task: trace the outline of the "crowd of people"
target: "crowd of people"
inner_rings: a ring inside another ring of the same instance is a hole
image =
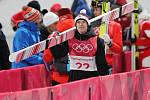
[[[32,66],[39,64],[44,64],[47,70],[51,72],[52,84],[55,85],[62,83],[66,83],[70,81],[74,81],[78,80],[97,76],[102,75],[107,75],[112,74],[112,66],[114,61],[113,56],[115,54],[120,54],[124,51],[123,46],[127,46],[130,48],[126,41],[133,43],[136,38],[132,39],[130,30],[131,26],[131,14],[125,15],[113,21],[109,21],[108,26],[108,32],[102,37],[97,36],[101,32],[99,22],[96,26],[94,25],[92,26],[89,20],[100,15],[102,10],[102,0],[91,0],[91,8],[88,7],[86,1],[82,0],[74,0],[71,10],[70,8],[64,8],[58,3],[54,4],[49,10],[45,9],[41,10],[41,7],[39,2],[35,0],[31,0],[28,4],[23,6],[21,11],[14,14],[11,18],[11,25],[16,35],[13,38],[13,48],[12,52],[16,52],[48,38],[53,37],[59,36],[60,33],[75,26],[77,28],[73,31],[75,35],[74,34],[74,38],[73,38],[53,47],[47,49],[42,52],[32,56],[32,57],[26,59],[19,62],[14,62],[11,64],[8,59],[10,52],[6,40],[5,36],[2,30],[2,26],[0,23],[0,36],[1,42],[0,46],[1,46],[0,60],[0,70],[8,69],[12,69],[25,67]],[[110,0],[112,1],[110,7],[112,9],[119,7],[127,3],[127,0],[114,0],[116,1]],[[149,32],[147,32],[148,36],[150,37]],[[81,5],[77,5],[80,1]]]

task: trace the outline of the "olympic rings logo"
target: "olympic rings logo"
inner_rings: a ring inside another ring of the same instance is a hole
[[[93,50],[93,46],[90,44],[83,44],[85,43],[78,44],[76,43],[72,45],[72,47],[75,51],[79,53],[83,52],[84,53],[88,53]]]

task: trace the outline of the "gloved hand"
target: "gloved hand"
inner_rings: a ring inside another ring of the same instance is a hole
[[[102,38],[104,41],[108,46],[111,45],[111,40],[108,34],[105,34]]]

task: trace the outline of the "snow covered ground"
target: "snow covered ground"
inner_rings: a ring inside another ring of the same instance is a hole
[[[3,29],[3,30],[6,35],[7,39],[10,49],[11,49],[12,45],[12,38],[14,35],[14,33],[11,28],[10,23],[10,19],[13,14],[21,10],[22,6],[27,4],[30,0],[0,0],[0,22],[2,22],[4,28]],[[52,5],[57,2],[62,4],[63,7],[71,7],[73,0],[38,0],[40,3],[42,8],[46,8],[49,9],[51,5]],[[150,13],[150,9],[149,5],[150,1],[148,0],[140,0],[140,4],[142,5],[144,9],[149,11]],[[92,0],[86,0],[89,5],[91,1]]]

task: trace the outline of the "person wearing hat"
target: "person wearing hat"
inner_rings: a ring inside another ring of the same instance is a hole
[[[0,22],[0,70],[7,70],[11,68],[11,63],[9,61],[9,57],[10,53],[7,41],[6,42],[6,37],[2,30],[2,25]]]
[[[42,18],[40,12],[37,10],[33,8],[26,6],[24,6],[22,10],[23,12],[23,14],[24,20],[20,23],[18,25],[19,28],[17,30],[13,39],[13,52],[15,52],[25,48],[34,44],[40,41],[39,37],[40,35],[39,27],[38,27],[41,23],[42,22]],[[35,55],[34,55],[31,57],[26,59],[19,62],[13,62],[12,64],[12,68],[19,68],[24,67],[31,66],[39,64],[42,64],[43,63],[42,54],[40,53]]]
[[[63,62],[67,62],[68,58],[66,55],[66,57],[58,58],[54,55],[54,56],[52,55],[51,50],[55,52],[57,52],[56,50],[57,46],[53,46],[55,47],[51,47],[50,49],[45,50],[43,55],[43,59],[48,70],[49,69],[51,71],[52,85],[55,85],[68,82],[68,77],[66,69],[67,63],[63,63]],[[46,28],[47,32],[48,34],[49,32],[49,37],[48,35],[49,39],[51,37],[56,37],[59,33],[57,28],[57,24],[59,20],[59,18],[56,14],[52,12],[48,12],[48,13],[44,15],[43,19],[43,23]],[[52,66],[52,68],[49,68],[49,66]]]
[[[104,48],[99,37],[97,37],[90,24],[89,20],[86,15],[80,14],[75,18],[75,23],[76,29],[73,31],[75,34],[74,38],[62,43],[61,48],[58,47],[58,49],[62,52],[58,52],[61,53],[57,56],[59,57],[63,57],[68,54],[69,54],[70,64],[70,69],[69,80],[72,81],[88,78],[93,77],[100,75],[105,75],[109,74],[109,68],[107,65],[107,61],[106,63]],[[52,54],[55,55],[57,53],[52,51]]]
[[[57,23],[59,20],[59,18],[55,13],[51,12],[47,12],[43,17],[43,22],[40,28],[41,36],[40,34],[40,39],[41,41],[47,39],[49,35],[53,33],[55,31],[57,31]]]
[[[121,54],[123,50],[123,46],[122,35],[122,29],[120,24],[114,21],[109,21],[108,28],[108,35],[107,33],[102,37],[104,41],[104,42],[106,45],[106,58],[109,65],[112,66],[112,73],[122,72],[118,69],[113,67],[117,67],[118,66],[114,66],[114,62],[113,55],[116,54]],[[95,17],[99,16],[100,15],[101,15],[102,4],[102,0],[96,1],[97,0],[92,0],[91,5],[92,8],[94,12]],[[100,24],[96,26],[98,27],[97,28],[99,29]],[[98,35],[100,31],[100,29],[98,33],[97,31],[97,35]],[[113,70],[116,69],[118,70]]]
[[[16,31],[18,27],[18,24],[24,20],[23,13],[23,11],[20,11],[18,12],[11,17],[11,24],[13,31]]]
[[[68,54],[64,55],[62,56],[64,57],[58,57],[60,54],[61,56],[61,54],[57,52],[58,53],[54,53],[57,51],[57,47],[59,48],[63,48],[64,47],[60,44],[61,45],[57,46],[51,48],[52,53],[53,53],[55,59],[55,63],[54,63],[57,68],[60,76],[63,77],[63,81],[62,79],[59,83],[64,83],[68,82],[68,76],[69,70],[66,69],[68,69],[70,65],[68,59]],[[70,9],[68,8],[62,8],[57,11],[57,15],[59,16],[59,20],[57,24],[57,31],[62,32],[75,26],[74,23],[74,21],[72,13]]]
[[[40,4],[37,0],[33,0],[29,2],[28,2],[27,6],[31,7],[39,11],[40,12],[41,12],[41,8]]]
[[[80,10],[85,9],[86,9],[88,17],[91,18],[92,16],[92,12],[88,5],[87,1],[85,0],[73,0],[72,7],[71,5],[71,10],[73,14],[74,18],[80,13]]]
[[[59,17],[58,25],[57,23],[57,28],[59,32],[62,32],[73,27],[74,27],[74,22],[73,15],[70,9],[68,8],[61,8],[60,11],[59,9],[57,13]]]
[[[27,6],[31,7],[37,10],[44,16],[48,11],[47,9],[42,9],[41,11],[41,6],[39,2],[40,1],[35,0],[31,0],[33,1],[28,2]]]
[[[59,14],[57,12],[62,8],[61,4],[57,3],[56,3],[52,5],[49,10],[50,11],[56,14]]]

